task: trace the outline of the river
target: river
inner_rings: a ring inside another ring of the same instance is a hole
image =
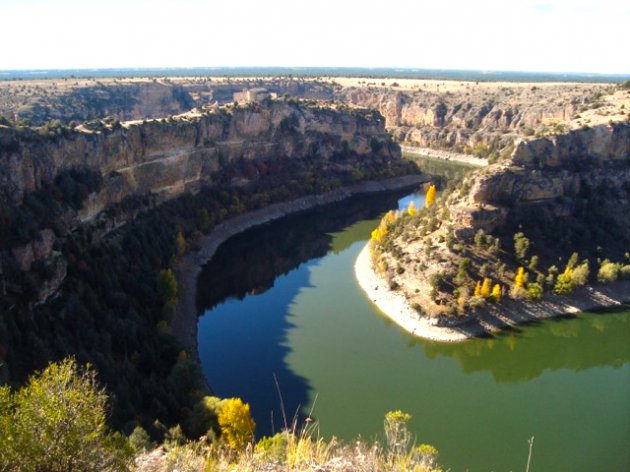
[[[424,196],[396,194],[363,197],[298,215],[242,233],[223,244],[201,274],[198,287],[199,321],[199,351],[206,377],[219,397],[239,396],[251,404],[259,436],[281,429],[284,423],[312,411],[324,436],[380,438],[384,413],[397,408],[413,415],[410,426],[419,443],[431,443],[440,450],[440,463],[454,472],[525,470],[529,437],[535,437],[530,471],[611,471],[630,470],[630,449],[630,312],[584,314],[566,319],[547,320],[491,339],[480,339],[449,345],[415,339],[391,323],[366,299],[353,276],[353,263],[381,214],[393,207],[406,207],[411,198],[421,207]]]

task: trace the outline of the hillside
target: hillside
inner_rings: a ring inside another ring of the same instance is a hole
[[[432,324],[458,326],[478,333],[516,322],[535,318],[536,303],[554,303],[542,310],[552,314],[570,306],[573,297],[585,303],[606,304],[604,294],[587,290],[581,286],[608,282],[629,277],[630,221],[626,210],[630,201],[630,124],[618,123],[578,129],[551,138],[533,138],[520,141],[508,159],[469,174],[459,188],[447,189],[436,202],[413,215],[390,216],[381,224],[384,229],[371,243],[373,266],[394,293],[398,294],[417,312],[415,316],[429,320]],[[619,287],[628,299],[627,284]]]
[[[80,363],[93,363],[113,397],[113,423],[120,428],[131,420],[141,423],[157,419],[167,424],[183,419],[200,394],[208,390],[192,352],[167,332],[180,293],[172,272],[181,256],[198,246],[202,238],[230,217],[308,195],[319,194],[347,185],[409,173],[413,169],[401,160],[399,147],[392,142],[381,116],[373,111],[340,109],[281,100],[246,106],[231,106],[201,113],[191,113],[165,119],[130,122],[102,122],[42,128],[0,126],[0,361],[0,382],[20,385],[31,372],[72,353]]]

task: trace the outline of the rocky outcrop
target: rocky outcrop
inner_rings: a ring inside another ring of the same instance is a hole
[[[42,206],[41,195],[66,194],[60,225],[52,221],[38,226],[29,222],[29,236],[22,235],[17,243],[6,242],[16,231],[0,231],[0,257],[4,249],[12,268],[23,273],[36,269],[41,276],[30,290],[35,302],[42,302],[56,291],[65,276],[66,263],[57,251],[63,239],[80,224],[92,222],[91,238],[95,242],[132,219],[139,212],[145,211],[165,201],[216,183],[243,186],[254,184],[264,163],[281,159],[308,162],[318,161],[322,167],[350,172],[362,157],[373,161],[373,165],[384,165],[400,158],[400,150],[385,130],[384,120],[378,113],[365,110],[342,110],[275,100],[265,105],[255,104],[245,107],[220,108],[203,114],[190,114],[168,119],[108,125],[93,129],[82,127],[45,138],[33,130],[0,126],[0,199],[16,211],[0,211],[0,220],[8,219],[15,224],[22,220],[14,215],[22,205],[28,205],[31,222]],[[139,203],[121,213],[105,214],[104,211],[130,198]],[[72,172],[90,176],[89,182],[99,182],[88,188],[81,180],[63,180]],[[226,176],[224,170],[233,167],[241,169]],[[82,197],[79,206],[72,195]],[[260,162],[259,168],[251,164]]]
[[[520,299],[543,297],[546,301],[553,291],[564,295],[581,283],[598,283],[597,272],[605,259],[625,264],[630,243],[630,148],[630,123],[619,123],[575,130],[558,136],[519,141],[509,159],[467,174],[460,189],[451,192],[437,204],[413,217],[403,215],[401,223],[392,230],[393,236],[372,242],[378,269],[390,286],[421,314],[465,323],[489,310],[517,323],[514,313],[506,315],[507,303],[495,304],[488,291],[489,283],[498,286],[499,296],[514,298],[516,305]],[[574,281],[571,289],[556,288],[557,274],[563,272],[572,253],[581,261],[589,260],[590,274]],[[523,282],[518,287],[515,281],[519,266],[527,275],[530,286]],[[481,284],[486,279],[488,284],[485,295],[481,293]]]
[[[0,127],[0,195],[19,202],[25,193],[37,191],[43,184],[52,182],[59,173],[72,168],[96,170],[106,179],[101,194],[89,202],[91,208],[88,217],[101,209],[130,195],[157,193],[165,199],[172,198],[197,185],[212,182],[212,173],[227,163],[240,159],[249,160],[272,157],[302,158],[310,155],[328,159],[345,149],[361,154],[371,151],[374,142],[387,144],[378,148],[380,155],[395,156],[400,152],[391,142],[384,128],[384,122],[378,114],[367,111],[342,112],[327,108],[300,106],[277,101],[269,105],[226,110],[174,119],[130,124],[95,132],[74,131],[60,137],[42,138],[30,131],[19,131],[13,128]]]
[[[626,191],[630,181],[630,123],[618,123],[574,130],[565,134],[551,137],[519,141],[510,159],[479,174],[472,179],[469,200],[471,204],[487,203],[514,206],[521,204],[578,196],[604,185],[611,189]]]
[[[436,83],[420,84],[417,89],[390,89],[383,87],[354,87],[341,90],[336,94],[348,102],[377,109],[385,117],[387,127],[392,130],[397,141],[424,147],[433,147],[468,152],[475,151],[487,155],[495,151],[497,156],[502,149],[509,147],[526,132],[533,134],[534,130],[542,132],[570,119],[586,108],[596,95],[593,90],[578,84],[534,86],[498,84],[494,85],[469,82],[451,83]]]

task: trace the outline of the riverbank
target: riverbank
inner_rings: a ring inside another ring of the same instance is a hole
[[[472,166],[483,167],[488,165],[488,160],[483,158],[478,158],[472,155],[430,148],[410,146],[401,144],[400,147],[403,154],[409,154],[441,160],[456,162]]]
[[[420,338],[442,342],[460,342],[475,337],[480,337],[499,332],[521,324],[529,323],[548,318],[589,311],[618,307],[630,303],[630,281],[626,280],[618,281],[611,284],[593,287],[579,287],[570,297],[551,295],[538,302],[505,299],[499,304],[489,304],[478,316],[459,319],[457,324],[445,326],[432,319],[422,316],[408,304],[406,298],[401,294],[391,290],[384,279],[378,276],[371,266],[369,248],[367,244],[360,253],[355,263],[355,276],[361,288],[382,313],[407,332]]]
[[[424,175],[410,175],[379,181],[367,181],[348,187],[339,188],[323,194],[311,195],[286,202],[276,203],[261,209],[236,216],[216,226],[212,232],[201,239],[198,249],[185,254],[178,262],[175,271],[180,288],[179,301],[169,327],[170,333],[182,343],[193,357],[198,361],[197,336],[197,308],[196,304],[197,280],[202,268],[214,255],[219,246],[230,237],[256,226],[264,224],[292,214],[312,209],[316,207],[338,202],[354,196],[364,195],[407,188],[429,180]]]

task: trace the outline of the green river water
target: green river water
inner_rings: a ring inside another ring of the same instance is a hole
[[[282,428],[281,403],[288,418],[313,411],[324,437],[336,436],[348,442],[359,435],[366,438],[381,437],[384,413],[397,408],[413,415],[410,426],[419,443],[431,443],[440,451],[440,462],[450,471],[525,471],[529,437],[535,437],[530,471],[630,471],[630,312],[584,314],[568,319],[549,320],[489,339],[477,339],[455,344],[442,344],[413,338],[387,320],[366,298],[354,278],[353,264],[381,213],[397,205],[405,206],[411,197],[421,206],[423,196],[380,195],[346,202],[293,217],[243,233],[224,244],[204,270],[199,280],[199,349],[204,371],[217,396],[239,396],[251,404],[260,436]]]

